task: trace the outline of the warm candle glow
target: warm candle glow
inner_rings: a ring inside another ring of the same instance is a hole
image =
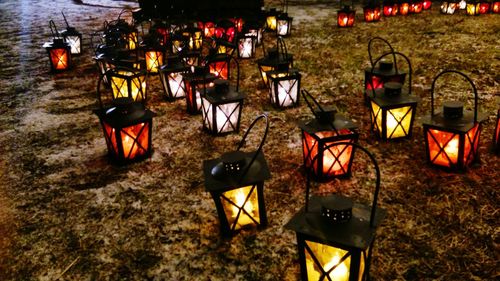
[[[140,123],[140,124],[128,127],[122,129],[121,133],[122,145],[125,158],[132,159],[138,156],[145,154],[148,146],[148,130],[146,126],[145,128],[145,123]]]
[[[459,9],[463,10],[466,9],[467,5],[467,2],[465,0],[461,0],[459,3]]]
[[[141,78],[145,79],[143,76],[135,77],[131,79],[122,77],[115,76],[111,76],[111,82],[113,94],[113,98],[115,99],[117,98],[128,97],[135,101],[139,101],[145,98],[143,94],[146,90],[146,81],[141,81]],[[118,71],[117,74],[125,76],[130,76],[134,75],[134,73],[127,71]]]
[[[146,63],[147,71],[151,73],[156,73],[159,71],[159,67],[164,64],[163,63],[163,53],[159,51],[147,51],[145,55],[146,57]]]
[[[260,223],[257,190],[255,186],[247,186],[225,192],[222,194],[231,202],[230,204],[227,200],[223,200],[223,204],[230,228],[235,224],[235,230],[247,225],[251,225],[256,223]],[[237,215],[238,217],[237,222],[236,219]]]
[[[270,30],[274,30],[272,31],[276,30],[277,23],[276,16],[272,15],[274,16],[268,16],[266,20],[267,26],[267,28]]]
[[[239,56],[242,58],[249,58],[253,56],[253,42],[252,38],[242,38],[244,39],[240,39],[239,48]]]
[[[287,80],[279,80],[276,86],[275,81],[271,80],[271,103],[279,106],[280,107],[284,107],[293,106],[297,102],[298,88],[298,82],[296,78],[291,78]],[[285,73],[280,73],[278,74],[274,74],[270,77],[274,79],[286,77],[289,74]]]
[[[453,164],[457,164],[459,151],[459,137],[457,134],[431,129],[427,135],[427,139],[429,143],[429,153],[432,163],[443,166],[449,167]]]
[[[286,20],[278,20],[277,23],[277,34],[283,36],[284,36],[288,34],[288,21]]]
[[[306,260],[307,276],[309,281],[328,280],[319,267],[320,266],[324,272],[327,272],[335,266],[337,266],[328,275],[331,280],[340,281],[349,281],[350,261],[351,257],[348,257],[339,264],[341,260],[348,252],[344,250],[330,246],[325,245],[308,241],[306,242],[313,254],[322,265],[319,265],[315,262],[310,253],[306,249]]]
[[[386,118],[387,126],[387,138],[393,138],[404,137],[408,135],[410,128],[411,123],[412,111],[411,106],[407,106],[388,110]]]
[[[403,15],[407,15],[409,11],[410,6],[409,3],[401,3],[399,10],[400,14]]]
[[[128,46],[127,46],[129,50],[133,50],[136,49],[136,45],[138,40],[136,32],[132,32],[128,34]]]
[[[212,73],[216,76],[227,80],[228,78],[228,64],[226,61],[222,61],[220,62],[213,62],[209,64],[209,69],[210,73]]]
[[[59,49],[54,49],[50,50],[50,57],[55,70],[63,70],[68,68],[68,53],[67,49],[63,48],[57,48]]]
[[[80,37],[78,36],[67,36],[65,40],[70,45],[72,54],[80,54],[81,52],[81,46]]]
[[[182,74],[180,73],[170,73],[168,76],[169,81],[168,85],[170,88],[171,93],[172,93],[174,98],[178,98],[186,96],[185,95],[185,89]]]

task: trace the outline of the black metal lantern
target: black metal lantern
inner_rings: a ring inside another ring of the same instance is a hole
[[[385,17],[396,16],[398,13],[399,7],[398,3],[394,0],[384,0],[383,3],[383,14]]]
[[[355,11],[353,8],[353,4],[351,1],[351,5],[346,5],[342,6],[342,1],[340,1],[340,4],[342,8],[339,10],[337,10],[337,26],[340,27],[351,27],[354,25],[355,19]]]
[[[284,12],[285,13],[282,13],[276,17],[276,33],[278,36],[282,36],[286,37],[291,35],[293,17],[288,16],[288,13]]]
[[[297,106],[299,104],[301,75],[299,71],[295,69],[290,69],[287,63],[282,65],[280,65],[274,70],[266,72],[267,77],[269,82],[270,101],[272,105],[278,108],[284,108]]]
[[[111,95],[111,99],[114,100],[123,98],[132,101],[136,101],[145,103],[147,99],[147,72],[120,66],[115,67],[107,70],[105,74],[101,78],[98,84],[97,91],[99,96],[101,96],[100,90],[100,86],[101,80],[105,79],[109,82],[112,91]]]
[[[261,21],[257,20],[251,20],[253,21],[248,21],[245,25],[246,31],[245,35],[251,35],[256,37],[256,46],[260,46],[261,42],[262,44],[263,32],[263,24]]]
[[[167,58],[167,64],[162,66],[161,66],[159,74],[160,74],[160,80],[162,84],[167,100],[172,100],[185,97],[186,92],[186,88],[183,79],[183,75],[189,72],[190,68],[183,63],[180,57],[176,56],[172,56]]]
[[[422,12],[423,8],[423,0],[410,0],[410,7],[409,12],[413,14],[417,14]]]
[[[93,112],[99,117],[101,123],[111,160],[119,164],[124,164],[146,158],[151,155],[152,147],[152,119],[156,114],[145,108],[142,103],[121,99],[114,102],[114,104],[110,107],[103,108],[101,103],[101,108]]]
[[[255,54],[256,50],[256,48],[255,50],[257,40],[257,36],[252,33],[245,33],[239,35],[237,40],[238,44],[238,58],[242,58],[244,59],[249,58],[253,58]]]
[[[214,35],[217,39],[221,39],[231,43],[234,43],[235,38],[236,34],[236,28],[235,23],[229,20],[225,19],[220,21],[219,21],[216,26]]]
[[[141,48],[144,53],[145,60],[146,66],[146,71],[151,74],[157,74],[160,68],[164,63],[165,47],[160,44],[160,41],[157,41],[157,37],[152,36],[148,36],[141,44]]]
[[[493,2],[492,0],[491,7],[491,12],[497,14],[499,14],[500,12],[500,0],[494,0]]]
[[[381,11],[380,4],[374,1],[369,1],[366,6],[363,7],[364,18],[366,22],[375,22],[380,20],[381,18]]]
[[[222,39],[216,39],[215,38],[213,46],[215,50],[216,48],[216,53],[225,54],[231,56],[233,56],[235,53],[237,49],[237,45]]]
[[[198,51],[185,50],[177,54],[179,55],[179,56],[185,64],[192,67],[201,65],[200,64],[201,53],[202,52]]]
[[[237,230],[248,227],[265,227],[267,224],[267,217],[265,207],[263,188],[264,188],[264,181],[270,178],[270,172],[262,150],[268,131],[268,119],[266,115],[261,115],[255,119],[246,132],[236,151],[226,153],[217,159],[205,160],[203,164],[205,187],[207,191],[211,194],[216,206],[220,224],[221,235],[226,236],[230,236]],[[265,133],[257,150],[250,152],[243,152],[240,150],[245,143],[248,134],[259,119],[265,119],[266,123]]]
[[[189,37],[184,35],[180,33],[173,33],[170,38],[170,42],[172,49],[172,54],[177,54],[189,49]]]
[[[275,48],[268,49],[267,56],[266,54],[264,58],[257,60],[259,71],[261,75],[264,86],[268,88],[268,78],[266,73],[273,70],[277,69],[279,67],[283,67],[287,65],[292,68],[293,64],[293,54],[288,54],[286,46],[283,39],[280,37],[278,37],[277,42],[277,47]]]
[[[375,90],[370,98],[371,118],[371,129],[377,132],[377,136],[384,140],[404,138],[409,138],[412,134],[412,130],[418,99],[415,95],[411,95],[412,70],[410,61],[406,56],[398,52],[391,52],[383,55],[376,61],[374,65],[380,60],[389,55],[393,56],[398,55],[402,56],[408,64],[409,70],[409,74],[408,91],[403,91],[403,84],[398,82],[390,82],[384,83],[384,88]]]
[[[443,1],[440,7],[440,10],[442,14],[454,14],[459,8],[459,3],[455,1],[458,1],[456,0],[449,0],[447,1]]]
[[[51,30],[53,38],[53,42],[45,42],[43,46],[47,51],[49,58],[51,70],[53,72],[58,72],[66,70],[70,68],[72,64],[71,49],[70,45],[66,42],[64,42],[63,38],[58,34],[57,28],[52,20],[49,21],[49,26]]]
[[[228,80],[230,79],[231,69],[231,56],[227,54],[223,53],[217,53],[215,49],[209,49],[209,55],[204,59],[204,64],[209,70],[209,72],[220,78]]]
[[[188,38],[187,41],[187,45],[190,51],[191,50],[198,51],[202,49],[203,39],[203,33],[201,29],[193,27],[188,27],[181,32],[183,36]]]
[[[66,30],[62,31],[61,34],[65,42],[66,42],[70,45],[71,49],[71,54],[74,55],[78,55],[82,53],[82,34],[79,32],[73,27],[69,26],[68,22],[64,14],[64,13],[61,12],[63,16],[64,20],[66,24]]]
[[[479,10],[480,6],[479,1],[477,1],[473,0],[475,1],[470,1],[467,3],[466,4],[466,14],[472,16],[479,15]]]
[[[341,280],[350,281],[369,280],[369,274],[371,259],[377,228],[385,218],[386,210],[376,207],[380,188],[380,171],[373,155],[364,148],[356,143],[342,142],[330,146],[343,145],[352,146],[368,155],[375,168],[376,174],[376,185],[371,206],[356,202],[350,198],[335,194],[327,196],[313,196],[309,199],[310,187],[310,172],[307,173],[306,198],[305,205],[284,227],[296,232],[302,281],[316,280]],[[313,161],[317,161],[317,156]]]
[[[195,72],[189,73],[183,73],[183,79],[186,89],[186,98],[187,112],[190,114],[197,114],[201,112],[202,101],[201,98],[206,92],[206,89],[213,86],[213,81],[218,78],[214,74],[210,73],[206,67],[193,67]]]
[[[271,9],[267,12],[266,19],[266,29],[269,31],[275,31],[277,28],[277,16],[281,13],[277,11],[276,8],[269,8]]]
[[[216,135],[230,133],[239,131],[241,115],[243,104],[243,100],[247,96],[239,91],[239,85],[236,86],[236,89],[232,89],[229,85],[229,81],[220,79],[214,80],[214,87],[208,89],[206,93],[202,98],[202,108],[203,128],[211,134]]]
[[[500,154],[500,108],[497,113],[497,116],[496,125],[493,137],[493,145],[494,151],[498,154]]]
[[[338,113],[333,108],[327,108],[323,109],[315,99],[306,91],[302,89],[302,94],[308,106],[314,114],[314,119],[299,123],[302,133],[302,142],[304,162],[305,168],[310,171],[313,179],[322,182],[338,177],[345,177],[350,176],[351,172],[352,160],[354,156],[354,147],[343,145],[333,146],[331,145],[340,142],[357,142],[358,138],[357,127],[351,120]],[[313,101],[317,109],[314,109],[311,103],[309,102],[308,97]],[[315,162],[312,161],[316,158]]]
[[[465,170],[468,165],[478,160],[480,136],[482,127],[481,123],[486,117],[482,114],[478,113],[478,96],[476,88],[471,79],[461,72],[453,70],[445,70],[440,73],[434,78],[431,89],[431,115],[427,116],[422,119],[426,146],[426,157],[429,163],[435,166],[441,167],[450,170]],[[435,84],[438,78],[447,73],[458,74],[467,80],[472,87],[474,94],[474,112],[463,111],[463,103],[458,101],[447,101],[443,102],[443,112],[434,113],[434,94]]]
[[[378,58],[376,61],[379,61],[379,65],[375,64],[372,55],[372,46],[373,42],[377,40],[385,43],[389,48],[392,54],[394,53],[394,49],[388,41],[379,37],[375,37],[369,40],[368,47],[368,52],[370,63],[370,67],[365,68],[365,83],[364,98],[367,103],[369,101],[369,97],[373,95],[373,90],[380,89],[384,88],[384,83],[389,82],[393,82],[404,83],[407,73],[398,69],[397,61],[395,53],[392,57],[393,61]]]

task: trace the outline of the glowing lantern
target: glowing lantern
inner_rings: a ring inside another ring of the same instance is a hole
[[[243,228],[252,227],[265,227],[267,223],[263,190],[264,186],[264,181],[270,178],[269,168],[262,152],[262,147],[265,141],[268,130],[268,121],[267,116],[261,115],[252,123],[245,134],[236,151],[225,153],[220,158],[204,161],[203,166],[206,190],[209,191],[215,203],[220,223],[220,231],[223,236],[230,236],[236,231]],[[266,125],[266,130],[257,151],[247,152],[243,152],[240,150],[244,144],[248,134],[254,126],[256,122],[265,117]]]
[[[161,46],[167,46],[168,43],[170,39],[170,32],[168,26],[164,23],[160,22],[153,25],[150,32],[149,32],[152,36],[156,37],[158,41]]]
[[[291,34],[292,24],[293,18],[288,16],[288,13],[282,13],[276,17],[276,24],[277,22],[276,29],[276,34],[279,36],[288,36]]]
[[[210,38],[214,36],[215,34],[215,24],[211,21],[207,21],[203,22],[198,22],[198,27],[202,29],[203,30],[203,34],[205,38]]]
[[[399,10],[398,12],[399,14],[404,16],[409,14],[410,10],[410,0],[401,0],[401,3],[399,5]]]
[[[66,43],[67,42],[70,45],[71,49],[71,54],[73,55],[77,55],[81,54],[82,50],[81,45],[82,47],[82,34],[79,32],[73,27],[69,26],[69,25],[63,12],[62,14],[67,27],[66,26],[66,30],[62,31],[61,35]]]
[[[253,58],[255,54],[255,49],[257,38],[255,35],[250,34],[246,34],[241,36],[238,38],[238,57],[241,58]]]
[[[337,26],[340,27],[351,27],[354,25],[355,17],[355,10],[350,7],[352,6],[345,5],[342,9],[337,11]]]
[[[47,51],[49,58],[52,73],[53,72],[57,72],[66,70],[70,68],[72,63],[71,56],[71,49],[70,45],[61,38],[53,21],[51,20],[49,24],[53,37],[53,42],[45,42],[43,46]]]
[[[189,48],[188,47],[189,37],[183,35],[178,33],[176,33],[171,35],[171,40],[172,52],[173,54],[177,54],[182,52]]]
[[[208,67],[210,73],[214,74],[214,75],[223,79],[229,80],[230,78],[230,68],[231,56],[221,53],[215,53],[215,49],[211,49],[209,50],[210,54],[205,58],[205,66]]]
[[[145,71],[140,71],[133,69],[118,66],[108,70],[104,75],[110,83],[112,91],[112,99],[114,100],[122,98],[131,100],[132,101],[141,101],[145,102],[147,99],[147,75]],[[98,85],[98,91],[100,96],[100,88]]]
[[[235,26],[236,30],[238,33],[242,32],[244,24],[244,20],[241,18],[233,18],[229,19],[233,24]]]
[[[471,16],[478,15],[479,15],[479,10],[480,6],[478,2],[470,2],[466,4],[466,14]]]
[[[368,102],[369,96],[372,95],[373,89],[382,89],[385,82],[395,82],[404,83],[406,75],[406,72],[401,71],[398,69],[396,57],[397,56],[393,55],[393,61],[378,58],[376,61],[379,61],[378,65],[374,64],[372,53],[372,45],[374,41],[378,40],[384,42],[389,48],[392,53],[394,50],[390,43],[386,40],[380,37],[375,37],[369,40],[368,47],[368,53],[370,61],[371,67],[365,68],[365,86],[364,97],[366,102]]]
[[[271,8],[268,12],[266,18],[266,26],[267,30],[271,31],[275,31],[277,28],[277,17],[279,14],[279,12],[275,9],[277,8]]]
[[[458,4],[458,8],[461,10],[465,10],[467,6],[467,2],[465,0],[461,0]]]
[[[294,69],[290,69],[288,64],[284,64],[279,66],[274,70],[266,73],[269,83],[270,101],[272,105],[278,108],[284,108],[297,106],[299,104],[301,75],[298,70]]]
[[[477,105],[478,97],[476,88],[472,80],[463,73],[453,70],[445,70],[437,75],[433,81],[431,89],[431,115],[423,118],[423,126],[426,145],[426,156],[428,161],[433,165],[445,168],[451,170],[463,170],[474,161],[478,159],[478,150],[483,117],[478,115]],[[443,112],[434,113],[434,90],[437,79],[447,73],[453,73],[458,74],[465,78],[472,86],[474,94],[474,112],[464,112],[462,102],[454,101],[445,101],[443,104]]]
[[[160,80],[162,84],[167,100],[172,100],[185,97],[186,92],[186,88],[183,79],[183,75],[189,72],[190,68],[183,63],[181,59],[177,56],[167,57],[167,64],[160,67]]]
[[[201,97],[205,94],[207,88],[213,86],[213,81],[218,77],[213,74],[209,72],[207,68],[203,67],[194,67],[194,73],[186,73],[182,75],[183,77],[184,84],[186,88],[186,95],[187,112],[190,114],[197,114],[201,112],[202,101]]]
[[[186,50],[178,54],[179,56],[184,62],[185,63],[190,66],[198,66],[200,61],[201,53],[200,51],[194,51]]]
[[[326,181],[336,177],[350,176],[352,161],[354,155],[354,151],[353,147],[344,145],[330,146],[336,142],[357,142],[358,136],[356,131],[357,127],[352,121],[341,115],[336,113],[335,109],[323,109],[319,104],[307,91],[303,90],[304,99],[316,118],[315,119],[299,123],[302,133],[302,140],[304,163],[305,168],[311,171],[311,176],[318,181]],[[306,95],[313,101],[318,109],[314,110]],[[313,161],[316,157],[316,161],[313,166]],[[325,148],[330,147],[330,150]]]
[[[236,28],[234,24],[234,23],[229,20],[223,20],[219,22],[218,21],[214,34],[216,38],[225,40],[229,42],[234,43],[234,41],[236,33]]]
[[[215,39],[215,44],[214,48],[216,49],[216,53],[225,54],[230,55],[228,56],[233,56],[237,48],[236,44],[231,43],[221,39]]]
[[[187,38],[187,45],[189,49],[189,50],[193,50],[196,51],[201,50],[203,41],[202,32],[202,30],[198,28],[191,27],[185,29],[181,32],[184,37]]]
[[[459,7],[458,3],[456,2],[451,2],[443,1],[440,8],[441,13],[446,14],[454,14],[455,12]],[[450,0],[452,1],[454,0]]]
[[[141,43],[141,48],[144,53],[145,60],[146,64],[146,71],[151,74],[155,74],[159,72],[160,66],[164,64],[164,58],[165,48],[157,41],[155,37],[149,36]]]
[[[481,0],[479,3],[479,14],[485,14],[489,12],[490,8],[490,3],[485,0]]]
[[[326,196],[313,196],[309,199],[310,187],[310,170],[307,174],[306,199],[305,207],[295,214],[285,227],[296,232],[302,281],[333,280],[352,281],[369,280],[370,261],[377,228],[381,223],[386,214],[385,210],[377,207],[377,203],[380,186],[380,172],[376,160],[366,149],[355,143],[342,142],[325,147],[329,149],[334,146],[343,145],[351,146],[367,154],[374,165],[376,172],[376,185],[371,206],[356,202],[349,198],[334,194]],[[312,160],[317,161],[318,156]]]
[[[496,13],[496,14],[500,13],[500,1],[493,1],[491,5],[491,11],[492,13]]]
[[[500,108],[497,113],[497,117],[495,130],[493,138],[493,143],[494,149],[498,155],[499,153],[500,155]]]
[[[383,3],[383,12],[384,16],[388,17],[397,15],[399,7],[398,4],[393,1],[387,0],[385,0]]]
[[[422,4],[423,10],[427,10],[431,8],[432,2],[431,0],[423,0]]]
[[[263,24],[256,20],[252,21],[248,21],[245,26],[246,30],[245,35],[249,36],[253,36],[257,39],[255,41],[256,46],[258,46],[262,43],[262,39],[263,35],[262,36],[263,31],[262,26]]]
[[[278,67],[283,68],[287,65],[292,68],[293,64],[293,54],[288,54],[285,43],[281,37],[278,37],[277,44],[277,48],[268,49],[267,56],[261,59],[257,60],[258,68],[262,78],[263,84],[264,82],[265,87],[268,87],[268,83],[267,72],[277,69]]]
[[[99,118],[102,126],[108,149],[108,153],[112,160],[120,164],[136,161],[143,159],[150,156],[152,149],[151,141],[152,135],[152,119],[155,114],[144,107],[143,103],[133,102],[125,102],[121,101],[115,103],[112,107],[104,108],[94,111]]]
[[[241,113],[245,96],[245,94],[238,92],[238,87],[234,91],[229,85],[229,81],[218,79],[214,81],[214,87],[208,89],[205,95],[202,99],[202,110],[203,126],[209,133],[214,135],[230,133],[231,132],[239,131]]]
[[[378,134],[378,136],[384,140],[392,139],[407,138],[411,137],[414,118],[418,101],[417,97],[411,95],[411,84],[412,70],[410,61],[406,56],[398,52],[391,52],[380,57],[379,60],[388,55],[399,55],[404,57],[409,67],[409,73],[408,92],[403,92],[402,88],[404,84],[397,82],[390,82],[384,83],[384,88],[375,90],[370,98],[371,114],[371,121],[372,127]]]
[[[376,3],[371,3],[363,8],[365,21],[368,22],[372,22],[379,21],[381,17],[381,11],[380,6],[375,4]]]
[[[409,12],[415,14],[421,13],[423,9],[423,1],[421,0],[411,0],[410,5]]]

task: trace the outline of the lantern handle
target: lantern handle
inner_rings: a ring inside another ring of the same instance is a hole
[[[265,121],[265,131],[257,150],[254,154],[251,160],[241,175],[239,182],[241,182],[248,172],[251,166],[256,159],[259,154],[262,150],[264,144],[269,130],[269,120],[268,116],[266,113],[259,115],[251,124],[245,133],[237,148],[237,151],[239,151],[245,143],[247,137],[249,133],[255,125],[260,119],[264,119]]]
[[[230,58],[230,60],[233,60],[236,64],[237,68],[237,72],[236,87],[236,91],[239,91],[240,77],[240,67],[239,63],[234,56],[231,55]]]
[[[376,62],[374,63],[372,55],[372,47],[373,41],[378,40],[383,42],[389,47],[390,51],[390,53],[394,53],[395,52],[394,49],[390,43],[386,40],[380,37],[374,37],[368,41],[368,53],[370,62],[372,66],[376,65]],[[398,73],[396,57],[395,54],[393,54],[393,58],[394,64],[396,71],[396,73]]]
[[[55,24],[53,20],[50,20],[49,22],[49,26],[54,40],[55,39],[56,39],[60,37],[60,35]]]
[[[278,58],[279,60],[279,57],[280,53],[283,57],[283,60],[285,60],[288,58],[288,54],[286,45],[284,40],[282,36],[278,36],[277,38],[277,42]]]
[[[131,24],[134,25],[135,25],[133,14],[133,11],[132,10],[127,8],[123,8],[120,12],[117,19],[118,21],[120,20],[122,15],[126,12],[130,12],[130,13],[132,20]]]
[[[392,54],[394,58],[397,55],[402,56],[406,61],[408,65],[409,69],[408,74],[409,72],[408,92],[409,95],[411,95],[412,89],[411,85],[412,83],[412,68],[411,63],[408,57],[405,55],[401,53],[396,51],[392,51],[392,52],[385,53],[375,60],[375,63],[373,64],[370,72],[373,77],[375,67],[377,63],[383,59],[385,57]],[[376,94],[376,93],[373,82],[373,79],[369,79],[370,84],[372,88],[373,94],[374,98]],[[396,70],[396,74],[399,74],[397,70],[397,67]]]
[[[456,70],[445,70],[441,72],[434,78],[434,79],[432,83],[431,90],[431,116],[434,116],[434,91],[436,82],[441,75],[448,73],[454,73],[459,75],[466,79],[472,87],[474,94],[474,123],[478,122],[477,121],[477,117],[478,113],[477,114],[478,108],[478,95],[476,87],[472,80],[468,76],[461,72]]]
[[[70,26],[68,22],[66,17],[65,16],[64,11],[63,13],[64,10],[65,9],[61,10],[61,13],[68,29],[70,28]]]
[[[360,145],[356,143],[348,142],[344,141],[342,142],[337,142],[328,144],[325,148],[325,151],[335,146],[342,145],[347,145],[353,146],[353,148],[358,149],[362,151],[367,154],[374,166],[376,174],[376,182],[375,189],[373,194],[373,198],[370,215],[370,227],[375,227],[375,216],[377,205],[380,188],[380,170],[377,162],[375,158],[372,153],[370,153],[367,149]],[[311,182],[310,177],[313,172],[313,168],[311,168],[306,170],[306,200],[305,211],[308,212],[309,199],[309,195],[311,186]],[[311,162],[311,166],[309,167],[314,167],[314,162],[320,160],[317,158],[321,155],[318,153],[313,158]]]
[[[325,113],[324,109],[321,106],[318,102],[307,90],[303,89],[301,92],[304,99],[309,108],[317,120],[320,118],[314,109],[312,104],[311,103],[308,99],[311,99],[318,109],[323,113]],[[338,131],[332,122],[329,122],[329,124],[336,134],[338,134]]]

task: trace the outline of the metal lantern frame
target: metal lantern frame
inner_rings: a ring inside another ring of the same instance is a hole
[[[164,63],[166,54],[166,50],[164,46],[163,46],[158,42],[153,39],[151,40],[147,40],[142,43],[141,50],[143,51],[145,60],[146,70],[150,75],[157,75],[159,72],[161,67]]]
[[[202,96],[205,94],[208,87],[207,84],[211,84],[218,77],[211,73],[210,73],[206,67],[194,67],[194,72],[191,72],[183,74],[183,81],[186,88],[186,94],[185,96],[186,100],[187,112],[192,115],[201,113],[202,107]]]
[[[276,35],[279,36],[287,37],[291,35],[292,27],[293,17],[290,17],[285,8],[285,12],[284,12],[280,14],[276,17]]]
[[[64,41],[68,43],[70,45],[71,49],[71,54],[74,55],[80,55],[82,52],[82,42],[83,42],[82,38],[82,34],[75,29],[75,28],[70,26],[63,12],[61,10],[61,13],[66,24],[66,30],[61,31],[61,36],[63,37]]]
[[[274,70],[266,72],[266,76],[268,80],[269,92],[270,97],[270,102],[275,108],[283,109],[291,107],[295,107],[299,105],[300,97],[301,76],[300,72],[296,69],[290,68],[288,64],[278,65]]]
[[[399,4],[398,13],[400,15],[405,16],[410,14],[410,9],[411,5],[410,1],[412,0],[400,0]]]
[[[398,13],[399,7],[398,3],[394,0],[384,0],[382,6],[382,12],[385,17],[387,17],[396,16]]]
[[[479,14],[487,14],[490,10],[491,3],[486,0],[479,0]]]
[[[364,17],[365,22],[375,22],[380,21],[382,12],[381,9],[380,4],[375,1],[369,1],[367,5],[363,7],[363,11]]]
[[[247,33],[243,33],[239,34],[237,41],[238,46],[237,51],[238,49],[238,58],[243,59],[249,59],[254,57],[256,52],[257,39],[257,35],[256,34],[245,32]]]
[[[210,193],[215,203],[220,224],[219,223],[221,236],[228,237],[233,235],[241,228],[249,227],[248,225],[238,226],[239,219],[246,215],[250,220],[250,225],[262,228],[267,227],[267,217],[265,207],[264,194],[263,190],[265,180],[268,180],[271,176],[266,160],[262,151],[269,129],[269,123],[267,115],[263,114],[256,118],[245,133],[236,150],[232,152],[226,153],[217,159],[207,160],[203,161],[203,166],[206,190]],[[256,151],[248,152],[240,151],[245,144],[248,135],[254,127],[257,122],[262,119],[265,121],[265,131],[260,143]],[[242,203],[234,202],[227,197],[224,193],[250,186],[250,191],[246,194]],[[257,196],[258,208],[258,221],[245,208],[249,201],[252,195]],[[237,209],[236,219],[231,223],[225,211],[223,202]]]
[[[407,92],[402,91],[394,96],[388,95],[388,88],[380,89],[373,91],[373,96],[370,96],[371,126],[372,132],[377,131],[380,138],[384,140],[391,140],[407,138],[411,138],[413,125],[416,113],[416,109],[418,101],[418,97],[411,95],[412,91],[412,67],[409,58],[402,53],[393,51],[380,56],[375,62],[372,71],[374,70],[376,64],[385,57],[391,55],[395,58],[398,55],[403,57],[407,63],[409,68],[408,75],[409,80],[407,86]],[[387,118],[390,114],[397,123],[391,133],[388,136]],[[400,120],[390,111],[401,108],[409,108]],[[400,127],[404,134],[404,136],[398,137],[392,137]],[[405,128],[403,123],[407,117],[410,113],[410,121],[408,125],[408,132]],[[379,127],[377,119],[381,113],[381,128]],[[377,113],[373,105],[376,104],[378,108]],[[370,82],[374,88],[373,82]],[[394,82],[399,84],[403,85],[402,83]]]
[[[397,58],[395,54],[392,55],[393,62],[387,62],[379,59],[380,57],[375,60],[379,62],[378,67],[374,60],[372,54],[372,44],[376,41],[382,41],[389,49],[391,53],[394,53],[394,49],[390,43],[386,40],[380,37],[374,37],[368,41],[368,53],[371,67],[365,68],[364,89],[364,99],[367,104],[370,98],[373,94],[373,89],[383,88],[384,83],[389,82],[398,82],[403,84],[405,80],[407,73],[399,70],[397,62]]]
[[[71,47],[66,41],[65,43],[63,39],[59,33],[55,24],[51,19],[49,25],[52,35],[54,41],[44,43],[43,47],[45,48],[49,57],[51,72],[61,72],[70,69],[72,66],[72,62]]]
[[[100,104],[104,104],[102,102],[101,84],[104,80],[108,81],[111,92],[111,102],[120,99],[126,99],[130,101],[141,102],[146,104],[148,98],[147,94],[148,72],[120,66],[115,66],[115,67],[108,69],[105,73],[101,75],[97,85],[97,94]],[[126,91],[126,95],[122,94],[122,90],[125,85]],[[119,91],[119,93],[115,93],[115,89]],[[134,85],[137,92],[133,89]]]
[[[491,4],[491,13],[498,14],[500,14],[500,1],[498,0],[493,0]]]
[[[222,19],[216,23],[216,26],[214,34],[215,38],[224,40],[226,41],[234,44],[235,42],[237,32],[237,28],[235,24],[230,20],[226,19]]]
[[[324,109],[308,91],[302,90],[302,94],[305,101],[315,118],[307,122],[300,122],[299,127],[301,128],[304,166],[309,171],[312,179],[319,182],[325,182],[335,178],[345,178],[351,176],[351,169],[356,147],[340,146],[331,145],[340,142],[350,142],[357,143],[359,136],[357,130],[358,126],[354,124],[351,120],[331,109]],[[330,157],[331,164],[326,166],[325,159],[326,156]],[[347,164],[343,161],[342,156],[348,154]],[[337,164],[341,170],[332,170]],[[308,139],[314,140],[314,143],[310,145]],[[317,162],[312,161],[316,156]],[[329,136],[322,136],[325,134],[329,134]],[[325,173],[324,167],[328,169]],[[312,100],[314,107],[309,100]]]
[[[414,14],[418,14],[422,12],[423,10],[423,0],[410,0],[410,4],[409,13]]]
[[[471,79],[462,72],[454,70],[444,70],[437,75],[434,79],[431,88],[431,115],[422,118],[423,127],[426,149],[426,160],[432,165],[450,171],[465,171],[468,166],[473,163],[479,161],[479,152],[480,136],[482,129],[482,123],[486,116],[478,111],[478,95],[476,87]],[[460,75],[470,84],[474,94],[474,109],[473,113],[467,112],[463,113],[463,104],[455,102],[444,103],[444,110],[435,114],[434,105],[434,94],[436,82],[441,76],[448,73]],[[440,142],[441,138],[435,135],[438,133],[450,135],[452,137],[446,137],[447,141],[442,144]],[[430,148],[431,144],[430,139],[438,148],[437,153],[432,157]],[[448,161],[448,165],[444,165],[437,163],[440,161],[439,157],[443,157],[443,159]],[[447,146],[452,145],[457,148],[455,151],[446,151]],[[459,116],[446,117],[447,112]],[[469,144],[467,156],[465,146],[466,142]],[[452,157],[451,152],[455,153],[457,157]],[[456,158],[456,163],[454,163],[452,158]],[[472,137],[468,133],[473,133]],[[459,143],[451,143],[455,141]]]
[[[208,68],[210,73],[214,74],[214,75],[223,79],[230,80],[231,78],[231,61],[233,60],[237,62],[234,57],[228,54],[222,53],[216,53],[214,49],[211,49],[210,54],[206,57],[205,57],[203,65]]]
[[[281,12],[279,11],[275,8],[269,8],[271,9],[267,12],[266,19],[266,30],[269,31],[276,31],[277,23],[276,19],[277,17]]]
[[[353,27],[355,22],[355,11],[353,8],[354,5],[352,0],[350,5],[342,5],[343,1],[342,0],[338,3],[340,3],[341,9],[337,10],[337,26],[342,28],[349,27]]]
[[[369,280],[369,275],[371,260],[376,234],[377,227],[381,224],[386,214],[385,210],[377,207],[380,188],[380,170],[374,156],[362,146],[356,143],[342,142],[330,146],[340,145],[353,146],[358,151],[364,152],[370,159],[374,167],[376,176],[375,185],[371,206],[356,202],[349,198],[335,194],[327,196],[310,196],[311,182],[311,172],[307,170],[306,177],[305,205],[284,227],[296,232],[302,281],[313,281],[307,276],[310,274],[319,279],[332,281],[337,280],[330,275],[336,274],[335,270],[343,265],[349,281]],[[320,253],[314,251],[313,245],[318,245],[324,248],[343,252],[336,261],[330,256],[331,261],[327,263],[322,263]],[[349,269],[344,262],[349,263]],[[308,268],[312,270],[315,272],[308,272]],[[308,266],[308,261],[313,265]],[[330,265],[333,261],[337,264]],[[317,155],[313,160],[317,161]]]
[[[467,2],[466,7],[466,14],[469,16],[476,16],[480,15],[479,11],[480,5],[478,1],[473,1],[475,0]]]
[[[458,9],[459,11],[459,5],[457,1],[458,0],[448,0],[442,2],[440,8],[440,12],[443,14],[451,15],[455,13]]]
[[[285,42],[282,37],[277,37],[276,49],[270,49],[266,52],[264,52],[264,57],[257,60],[258,69],[259,69],[264,87],[268,88],[268,78],[266,74],[268,71],[272,71],[278,68],[287,66],[292,69],[293,65],[293,54],[289,54],[286,46]],[[265,50],[263,43],[262,45],[263,51]]]
[[[193,27],[191,26],[181,31],[182,35],[187,37],[188,39],[187,43],[188,47],[189,50],[196,51],[200,51],[202,50],[203,42],[203,31],[199,28]]]
[[[186,87],[182,75],[190,72],[190,67],[184,64],[182,60],[179,56],[172,56],[167,58],[167,64],[160,67],[159,76],[160,74],[160,80],[162,84],[166,99],[170,101],[181,98],[184,98],[186,94]],[[175,88],[175,84],[178,86]]]

